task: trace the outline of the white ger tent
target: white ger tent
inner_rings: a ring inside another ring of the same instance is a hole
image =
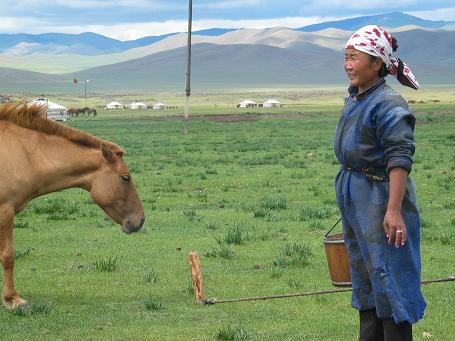
[[[32,105],[47,106],[47,118],[57,121],[66,121],[69,119],[69,115],[67,113],[68,109],[65,107],[51,101],[46,98],[37,98],[27,103],[29,104],[27,105]]]
[[[131,109],[136,110],[143,110],[147,109],[147,105],[145,103],[139,102],[132,102],[130,106]]]
[[[277,107],[281,107],[281,103],[274,99],[270,98],[265,102],[263,103],[263,107],[268,108]]]
[[[166,104],[162,103],[158,103],[154,105],[153,106],[153,110],[165,110],[166,108]]]
[[[241,108],[245,108],[256,107],[257,105],[257,103],[255,101],[249,100],[245,100],[241,102],[241,103],[237,106]]]
[[[110,110],[115,109],[123,109],[123,105],[121,103],[114,101],[111,102],[106,105],[106,109]]]

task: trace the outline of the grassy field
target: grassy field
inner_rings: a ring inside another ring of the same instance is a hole
[[[133,174],[146,211],[146,226],[137,234],[126,236],[106,218],[99,208],[89,202],[87,193],[76,189],[53,194],[34,200],[15,222],[16,271],[15,275],[18,292],[31,303],[31,309],[25,313],[0,310],[0,340],[353,340],[357,338],[358,316],[350,306],[350,294],[287,299],[213,306],[201,306],[194,303],[187,257],[189,251],[198,251],[201,256],[206,296],[210,298],[230,298],[332,289],[322,242],[325,232],[338,218],[333,182],[338,169],[331,145],[333,131],[337,122],[339,103],[334,102],[327,107],[317,106],[315,100],[312,108],[288,107],[265,112],[250,121],[223,122],[200,119],[190,121],[190,134],[182,136],[182,121],[157,119],[155,113],[130,111],[104,112],[97,118],[72,120],[70,125],[118,143],[128,151],[125,157]],[[424,279],[454,275],[455,233],[455,109],[448,100],[444,103],[416,106],[418,122],[416,133],[417,149],[412,177],[415,181],[422,218],[422,261]],[[430,333],[433,340],[455,340],[454,282],[422,287],[428,306],[424,319],[414,327],[414,340],[426,340],[422,333]],[[257,111],[217,108],[196,103],[196,113],[257,113]]]
[[[245,110],[237,109],[236,105],[246,99],[253,100],[260,104],[271,98],[275,98],[283,104],[284,108],[275,111],[276,113],[291,112],[339,112],[346,93],[346,85],[336,86],[304,86],[297,88],[258,89],[254,90],[248,89],[235,89],[220,91],[213,90],[209,91],[193,90],[191,97],[191,113],[201,114],[232,113],[244,113]],[[179,114],[183,112],[182,106],[184,102],[184,92],[124,93],[92,93],[89,82],[87,89],[87,105],[98,110],[102,114],[120,116],[135,116]],[[392,78],[387,82],[401,93],[405,99],[424,103],[411,104],[414,111],[423,111],[428,112],[454,109],[455,101],[455,86],[428,86],[421,90],[416,91],[397,84]],[[85,107],[84,85],[75,86],[71,85],[65,94],[43,94],[49,99],[70,108],[78,108]],[[118,101],[127,107],[134,101],[141,101],[150,106],[159,102],[178,108],[162,111],[152,111],[154,110],[128,112],[120,111],[106,111],[102,109],[112,100]],[[16,100],[27,100],[41,96],[42,92],[9,94]],[[260,113],[271,112],[268,110],[259,108],[246,110]],[[435,100],[440,102],[434,104]]]

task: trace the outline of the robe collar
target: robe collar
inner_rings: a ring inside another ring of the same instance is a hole
[[[385,78],[381,78],[375,82],[371,87],[359,94],[358,91],[358,87],[349,86],[348,90],[350,97],[355,98],[353,99],[359,100],[367,97],[379,88],[384,85],[386,81]]]

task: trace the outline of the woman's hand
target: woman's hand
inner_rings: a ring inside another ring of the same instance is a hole
[[[407,237],[406,227],[400,211],[393,209],[387,209],[384,219],[383,224],[384,230],[389,244],[394,243],[396,248],[398,248],[405,245]]]
[[[397,248],[404,246],[407,238],[406,228],[401,213],[401,204],[405,193],[408,174],[406,170],[399,168],[394,168],[390,171],[389,178],[390,179],[389,186],[389,197],[387,209],[383,223],[384,230],[389,244],[394,243]]]

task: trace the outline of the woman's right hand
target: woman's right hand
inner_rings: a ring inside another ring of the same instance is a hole
[[[386,235],[389,244],[394,243],[396,248],[398,248],[405,245],[407,237],[407,233],[405,224],[400,211],[392,209],[387,209],[384,219],[383,223],[384,231]]]

